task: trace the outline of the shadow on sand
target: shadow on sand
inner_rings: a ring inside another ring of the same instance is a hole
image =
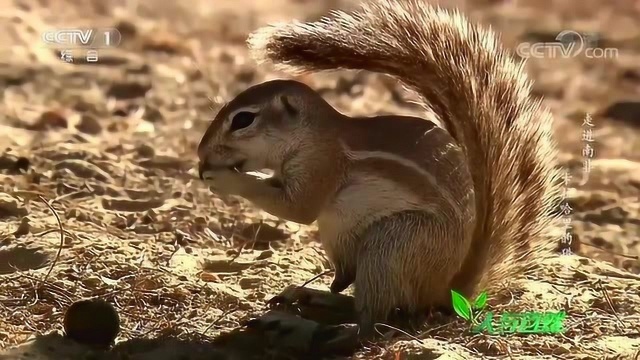
[[[291,286],[271,300],[272,309],[260,317],[249,321],[241,328],[220,335],[211,341],[181,340],[170,338],[146,339],[131,339],[117,344],[108,350],[96,350],[58,334],[39,335],[35,340],[16,348],[7,350],[0,354],[0,360],[52,359],[133,360],[205,360],[256,359],[308,359],[341,358],[351,356],[358,348],[357,327],[354,323],[355,315],[352,297],[305,288]]]

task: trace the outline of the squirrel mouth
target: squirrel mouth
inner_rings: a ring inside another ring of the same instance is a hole
[[[202,180],[206,180],[211,177],[213,177],[216,172],[226,169],[235,172],[239,173],[244,171],[243,170],[246,160],[242,160],[232,164],[233,165],[224,165],[212,166],[205,163],[200,163],[198,171],[199,171],[199,178]]]
[[[229,169],[236,172],[242,172],[243,170],[243,168],[246,162],[246,160],[241,160],[229,166]]]

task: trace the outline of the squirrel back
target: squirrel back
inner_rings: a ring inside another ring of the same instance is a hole
[[[516,63],[501,46],[493,32],[471,24],[458,12],[451,12],[414,0],[384,0],[363,5],[360,11],[353,13],[337,11],[317,22],[276,24],[258,30],[251,35],[248,42],[254,58],[260,62],[271,61],[281,69],[296,72],[341,69],[360,69],[392,75],[421,96],[425,107],[431,109],[463,150],[469,165],[476,195],[476,221],[471,248],[452,285],[467,294],[490,288],[532,265],[534,257],[550,255],[558,242],[552,237],[553,214],[560,195],[560,173],[554,166],[556,152],[552,136],[552,119],[548,110],[530,96],[531,83],[524,72],[522,63]]]

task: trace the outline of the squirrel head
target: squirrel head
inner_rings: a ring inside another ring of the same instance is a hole
[[[310,137],[314,136],[313,125],[329,117],[329,111],[336,111],[308,86],[300,82],[289,80],[272,80],[250,87],[242,92],[220,109],[206,131],[198,147],[200,177],[206,170],[231,169],[243,172],[260,170],[266,168],[275,170],[279,169],[284,158],[302,144],[312,144]]]

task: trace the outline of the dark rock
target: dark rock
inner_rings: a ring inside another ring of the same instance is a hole
[[[101,125],[95,116],[88,114],[83,114],[80,121],[76,126],[78,130],[84,133],[92,135],[97,135],[103,130]]]
[[[606,108],[602,114],[603,117],[606,117],[616,121],[619,121],[636,127],[640,127],[640,102],[628,101],[621,101],[613,104]]]
[[[133,99],[137,98],[144,97],[151,88],[151,83],[135,82],[116,82],[109,88],[107,92],[107,96],[116,98],[120,100]]]
[[[107,349],[114,341],[120,329],[120,320],[116,309],[109,303],[103,300],[97,299],[91,300],[84,300],[73,303],[67,310],[64,317],[64,329],[67,337],[85,345],[103,349]]]

